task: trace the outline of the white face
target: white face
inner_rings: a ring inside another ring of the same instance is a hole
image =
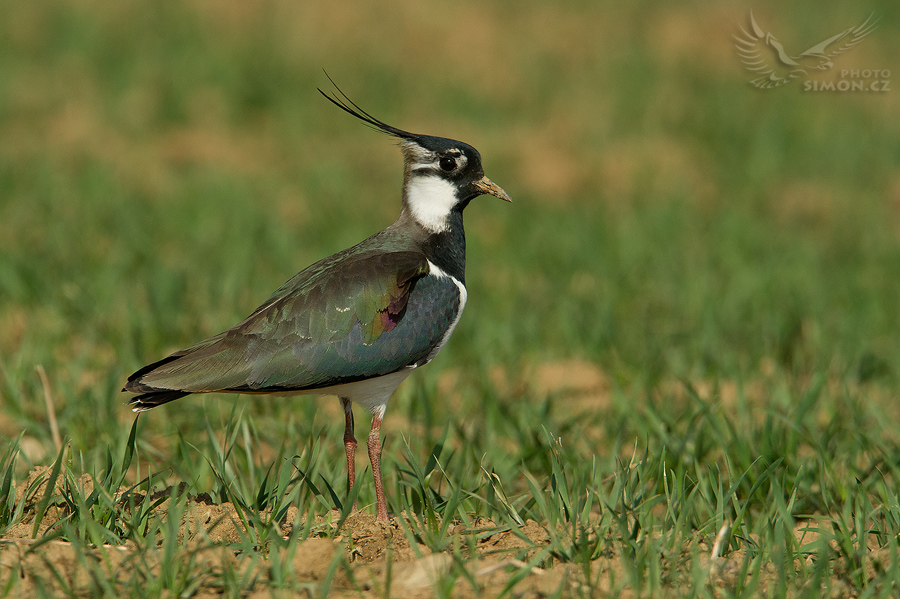
[[[434,173],[418,172],[414,170],[411,174],[407,190],[407,203],[415,219],[424,227],[435,233],[444,231],[449,228],[449,214],[458,201],[456,194],[456,186],[451,182]]]
[[[407,203],[415,219],[427,229],[433,232],[440,232],[449,229],[449,216],[453,208],[458,202],[455,184],[446,178],[464,169],[468,161],[464,153],[456,149],[451,149],[440,154],[425,149],[415,143],[405,142],[402,146],[409,170],[409,179],[407,189]]]

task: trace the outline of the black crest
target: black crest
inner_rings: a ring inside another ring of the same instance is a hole
[[[327,99],[342,110],[366,123],[369,127],[397,138],[414,142],[418,142],[422,136],[402,130],[387,124],[373,116],[364,110],[346,95],[326,72],[325,75],[338,93],[328,94],[320,88],[316,89]]]

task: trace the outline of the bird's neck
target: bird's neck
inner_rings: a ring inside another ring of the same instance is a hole
[[[465,264],[466,242],[463,224],[462,211],[453,211],[449,218],[449,227],[443,231],[429,234],[422,246],[424,252],[429,261],[465,285]]]
[[[447,274],[465,284],[465,262],[466,244],[462,213],[462,209],[455,209],[450,212],[446,220],[447,226],[440,231],[432,231],[417,220],[413,212],[405,204],[399,217],[393,226],[410,234],[415,244],[425,255],[428,260]]]

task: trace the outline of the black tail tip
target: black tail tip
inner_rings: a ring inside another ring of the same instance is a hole
[[[132,411],[137,412],[141,412],[149,410],[158,406],[178,399],[185,396],[190,395],[190,392],[172,390],[168,391],[157,391],[146,393],[133,397],[128,400],[127,405],[132,406]]]

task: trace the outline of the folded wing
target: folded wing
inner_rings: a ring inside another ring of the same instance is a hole
[[[242,322],[228,330],[137,371],[129,379],[125,390],[145,395],[130,400],[140,408],[156,396],[160,399],[147,408],[192,393],[218,391],[270,393],[311,390],[381,376],[428,360],[431,351],[443,338],[461,310],[458,286],[448,277],[430,274],[430,265],[421,253],[411,252],[371,252],[322,261],[299,273]]]

